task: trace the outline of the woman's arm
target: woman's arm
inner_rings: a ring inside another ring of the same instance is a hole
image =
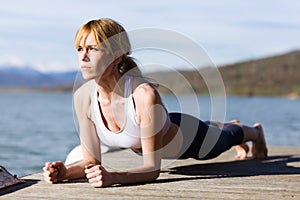
[[[80,139],[81,147],[83,155],[83,160],[75,164],[68,167],[66,178],[69,179],[86,177],[85,176],[84,170],[86,165],[93,164],[100,164],[101,160],[100,142],[98,137],[93,123],[90,117],[91,98],[90,97],[90,89],[87,84],[87,86],[80,88],[74,95],[74,106],[79,126]]]
[[[164,120],[161,119],[163,115],[164,109],[161,103],[159,96],[153,88],[147,84],[143,84],[136,89],[133,97],[135,102],[137,116],[140,123],[141,131],[141,140],[143,156],[143,165],[127,171],[109,172],[104,169],[102,165],[89,165],[85,171],[90,182],[92,186],[97,187],[102,187],[109,186],[115,184],[126,184],[142,182],[147,182],[155,180],[159,176],[161,163],[162,134],[161,130],[164,124]]]
[[[74,164],[67,166],[66,167],[62,161],[48,162],[46,163],[44,169],[43,167],[44,175],[43,173],[45,182],[54,183],[60,182],[65,180],[69,180],[81,178],[85,178],[85,171],[84,173],[85,166],[92,164],[101,164],[96,160],[97,161],[92,161],[92,156],[90,160],[86,159],[84,159]]]
[[[89,89],[85,85],[83,88],[79,88],[77,92],[74,95],[74,104],[75,110],[79,125],[80,137],[81,144],[83,156],[83,160],[69,166],[65,166],[63,162],[59,161],[53,162],[47,162],[43,168],[44,172],[44,180],[50,183],[55,183],[60,181],[80,178],[84,178],[86,174],[84,171],[86,166],[90,164],[100,164],[101,155],[100,154],[100,147],[99,140],[97,136],[95,128],[89,116],[90,106],[90,96],[88,93]]]

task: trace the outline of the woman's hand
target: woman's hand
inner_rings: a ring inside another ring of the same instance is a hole
[[[113,183],[112,179],[112,175],[107,171],[105,169],[102,165],[98,165],[90,164],[85,167],[85,169],[86,177],[91,185],[94,187],[104,187],[111,186]]]
[[[44,174],[43,172],[44,178],[44,180],[49,183],[56,183],[65,179],[66,175],[67,169],[64,164],[64,163],[60,161],[55,161],[57,162],[48,162],[46,163],[44,169],[43,167]]]

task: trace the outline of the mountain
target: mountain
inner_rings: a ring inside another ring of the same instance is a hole
[[[289,95],[300,96],[300,51],[294,51],[285,54],[279,55],[222,66],[218,68],[224,84],[227,94],[232,95]],[[43,73],[35,70],[29,67],[18,68],[11,66],[0,68],[0,89],[25,89],[72,90],[75,79],[77,75],[77,71],[60,73]],[[208,80],[213,84],[216,77],[211,68],[208,67],[197,71],[162,72],[149,74],[144,75],[159,81],[159,83],[163,83],[170,88],[162,86],[158,88],[162,93],[170,93],[173,87],[179,93],[187,93],[191,91],[187,84],[184,84],[185,81],[192,86],[193,92],[200,93],[208,93],[207,87],[201,75],[205,73]],[[178,79],[178,74],[185,79]]]
[[[222,67],[219,69],[221,73],[226,87],[229,94],[256,95],[284,95],[295,94],[300,95],[300,51],[295,51],[284,54],[264,58],[230,65]]]
[[[78,71],[58,73],[60,72],[52,73],[43,73],[33,69],[29,67],[18,68],[13,66],[6,67],[0,67],[0,88],[5,89],[36,89],[59,90],[69,90],[73,88],[74,81]]]
[[[242,62],[224,66],[218,68],[224,83],[226,93],[230,95],[245,95],[249,96],[256,95],[285,95],[300,96],[300,51],[294,51],[285,54],[272,56],[264,58]],[[205,68],[198,71],[181,71],[179,72],[190,84],[196,93],[208,93],[207,87],[201,75],[205,73],[207,78],[213,81],[215,76],[211,68]],[[176,91],[180,93],[185,93],[190,89],[181,81],[174,78],[178,72],[174,73],[170,72],[161,72],[159,73],[154,73],[146,75],[154,79],[161,80],[168,86],[176,87]],[[159,87],[160,92],[170,93],[171,91],[163,87]]]

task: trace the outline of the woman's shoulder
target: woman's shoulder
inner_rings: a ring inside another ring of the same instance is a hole
[[[152,92],[156,89],[153,86],[146,78],[142,77],[138,77],[132,76],[132,83],[133,89],[133,93],[141,93],[145,92],[147,93]]]
[[[75,106],[85,107],[90,105],[91,103],[91,96],[93,93],[93,92],[95,89],[96,84],[94,80],[91,80],[85,83],[77,89],[74,93],[74,102]]]
[[[158,98],[159,96],[159,94],[153,84],[152,84],[147,80],[145,78],[139,77],[134,77],[133,80],[133,98],[137,101],[145,102],[148,100],[152,101]]]

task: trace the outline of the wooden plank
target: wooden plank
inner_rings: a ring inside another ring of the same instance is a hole
[[[263,161],[251,160],[238,161],[233,159],[234,153],[233,148],[216,159],[205,161],[197,161],[192,159],[180,160],[170,163],[164,167],[160,176],[156,181],[144,184],[121,186],[120,185],[107,188],[93,188],[84,180],[54,184],[49,184],[43,181],[42,173],[37,173],[23,177],[27,182],[0,191],[1,196],[0,199],[64,199],[105,199],[203,199],[300,199],[300,147],[269,147],[269,159]],[[128,151],[118,152],[108,153],[104,155],[104,160],[109,161],[109,167],[114,168],[120,163],[125,164],[129,167],[137,161],[128,158],[133,155]]]

